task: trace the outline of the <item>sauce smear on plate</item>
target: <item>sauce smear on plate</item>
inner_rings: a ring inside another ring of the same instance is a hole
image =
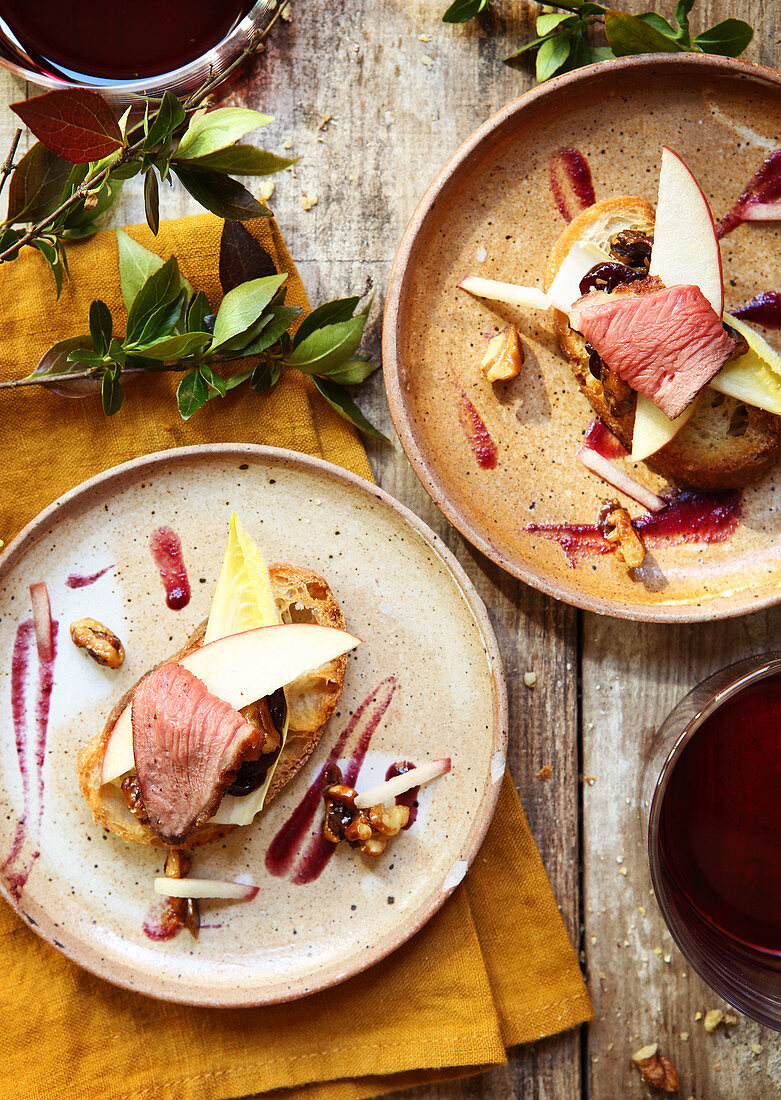
[[[154,531],[150,538],[150,551],[159,571],[166,593],[166,603],[169,608],[176,610],[184,608],[190,601],[191,591],[183,556],[181,542],[177,534],[169,526],[162,526]]]

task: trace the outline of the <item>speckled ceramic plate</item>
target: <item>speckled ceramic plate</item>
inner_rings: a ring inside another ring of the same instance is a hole
[[[425,525],[380,489],[330,464],[285,451],[237,443],[168,451],[110,470],[69,493],[39,516],[0,558],[0,845],[3,894],[40,935],[82,965],[112,982],[165,999],[207,1005],[248,1005],[292,999],[355,975],[403,943],[435,912],[463,877],[489,825],[503,776],[506,741],[506,696],[496,642],[482,603],[452,555]],[[311,760],[252,825],[195,854],[192,874],[227,879],[249,874],[261,889],[252,903],[204,902],[198,943],[186,931],[164,943],[151,940],[143,927],[155,925],[153,878],[163,872],[160,851],[126,843],[94,826],[76,781],[76,749],[101,726],[113,702],[148,668],[177,649],[208,612],[234,507],[269,560],[306,564],[326,576],[344,610],[349,628],[365,640],[349,661],[341,704]],[[420,791],[418,820],[376,861],[341,846],[314,881],[298,883],[318,823],[304,829],[285,873],[267,871],[269,846],[301,801],[342,733],[344,761],[374,729],[358,783],[364,787],[382,778],[391,762],[452,757],[453,771]],[[45,580],[59,631],[47,728],[30,616],[29,584]],[[151,532],[165,523],[180,537],[193,597],[185,609],[171,611],[148,546]],[[118,673],[98,666],[69,640],[68,623],[87,614],[109,624],[124,641],[128,658]],[[74,576],[89,577],[108,569],[94,583],[74,588]]]
[[[721,58],[684,54],[624,59],[570,74],[533,90],[489,121],[459,150],[426,192],[405,234],[391,276],[384,326],[384,369],[391,412],[406,453],[434,502],[471,542],[505,569],[537,588],[576,605],[615,616],[645,620],[689,621],[736,615],[777,603],[781,589],[781,525],[777,508],[778,470],[744,493],[742,522],[726,542],[708,545],[674,545],[655,549],[652,566],[633,578],[614,555],[600,555],[572,567],[558,541],[528,532],[527,524],[594,523],[600,503],[614,492],[575,462],[575,453],[593,413],[576,387],[544,313],[491,305],[456,289],[465,273],[543,287],[550,249],[565,226],[549,187],[549,159],[558,148],[575,146],[588,160],[597,200],[620,194],[640,194],[655,202],[661,145],[669,144],[683,156],[703,186],[716,216],[725,214],[781,135],[781,73]],[[727,309],[781,283],[781,232],[776,225],[741,226],[722,241]],[[491,385],[478,371],[486,339],[510,321],[517,323],[527,355],[521,374],[510,383]],[[473,430],[479,416],[499,450],[496,469],[480,469],[465,429]],[[657,491],[663,481],[640,465],[637,478]],[[464,414],[467,398],[475,413]],[[779,347],[778,333],[768,336]]]

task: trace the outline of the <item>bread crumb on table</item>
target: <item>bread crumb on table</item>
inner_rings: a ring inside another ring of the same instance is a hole
[[[525,672],[523,677],[525,686],[530,689],[534,687],[537,682],[537,676],[536,672],[532,671]]]
[[[303,210],[308,211],[318,203],[318,199],[317,195],[303,192],[300,198],[300,203]]]
[[[544,781],[549,779],[553,775],[553,770],[552,765],[548,764],[542,767],[537,774],[537,778]]]

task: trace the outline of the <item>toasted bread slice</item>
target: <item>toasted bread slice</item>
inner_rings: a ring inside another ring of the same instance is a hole
[[[289,719],[288,735],[269,788],[266,803],[298,772],[315,748],[327,723],[335,710],[343,687],[347,658],[342,656],[301,678],[286,688]],[[164,842],[130,813],[122,790],[115,783],[101,784],[104,751],[117,719],[132,698],[132,687],[114,707],[103,729],[81,748],[78,755],[78,770],[80,787],[97,823],[126,840],[166,848]],[[269,570],[274,594],[283,622],[314,622],[320,625],[345,629],[344,616],[327,582],[311,570],[287,564],[275,564]],[[193,848],[218,840],[238,827],[207,822],[187,838],[186,847]],[[202,645],[207,625],[204,621],[193,632],[183,649],[168,660],[176,660]]]
[[[694,414],[674,438],[646,460],[646,464],[661,475],[696,489],[711,490],[743,487],[761,478],[781,456],[781,417],[706,388],[700,397]],[[622,196],[594,204],[573,219],[558,239],[551,253],[548,277],[548,288],[573,245],[578,242],[593,242],[609,252],[609,240],[615,233],[628,229],[637,229],[653,236],[654,208],[640,197]],[[571,364],[579,387],[597,414],[627,449],[631,450],[634,421],[634,400],[626,403],[619,415],[612,413],[607,405],[602,384],[589,370],[589,356],[584,338],[570,327],[566,314],[553,308],[553,326],[561,347]]]

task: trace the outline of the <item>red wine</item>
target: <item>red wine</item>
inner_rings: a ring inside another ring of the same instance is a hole
[[[131,81],[163,75],[198,59],[223,40],[253,6],[253,0],[165,0],[155,5],[134,0],[0,0],[0,49],[11,61],[24,64],[23,54],[44,74],[76,83]]]
[[[660,858],[673,901],[688,923],[701,922],[745,946],[781,957],[781,674],[758,680],[718,708],[693,735],[675,764],[662,802],[659,823]]]

